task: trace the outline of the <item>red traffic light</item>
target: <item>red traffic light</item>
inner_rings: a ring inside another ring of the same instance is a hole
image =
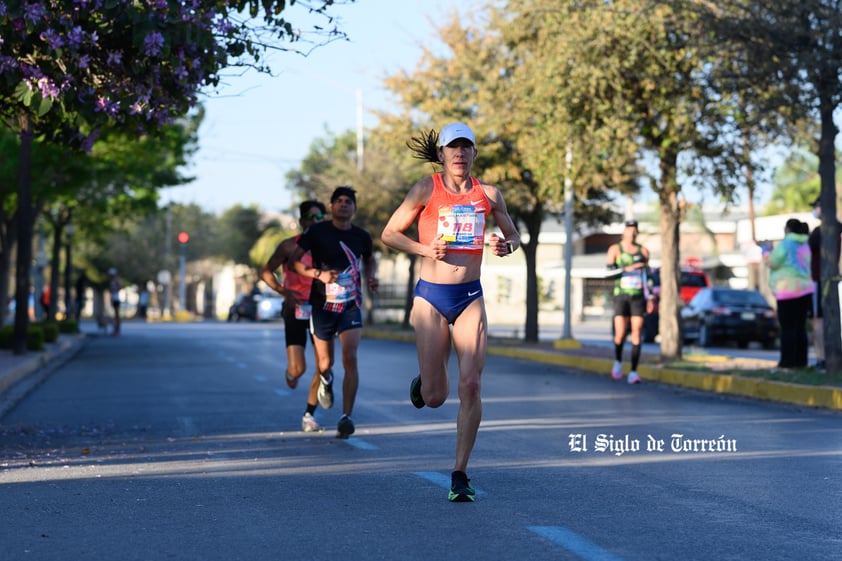
[[[186,244],[189,240],[189,235],[186,231],[181,231],[180,233],[179,231],[177,238],[179,243]]]

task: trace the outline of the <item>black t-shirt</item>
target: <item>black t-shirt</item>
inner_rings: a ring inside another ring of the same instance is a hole
[[[362,295],[361,286],[361,274],[363,263],[372,256],[372,238],[366,230],[354,225],[348,230],[342,230],[335,227],[332,222],[328,221],[313,224],[299,237],[298,244],[301,248],[311,253],[314,268],[325,270],[335,270],[342,274],[349,275],[352,280],[358,295]],[[314,306],[323,306],[326,299],[326,292],[325,285],[320,279],[314,279],[311,290],[310,301]]]

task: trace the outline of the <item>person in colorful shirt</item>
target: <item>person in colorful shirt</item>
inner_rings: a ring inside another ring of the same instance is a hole
[[[331,408],[334,402],[332,365],[333,361],[332,339],[339,336],[344,371],[343,386],[343,414],[337,425],[337,438],[347,438],[356,431],[351,418],[358,386],[358,372],[357,351],[361,340],[362,318],[362,277],[365,276],[368,289],[375,293],[378,285],[372,239],[370,233],[350,222],[356,211],[356,191],[347,185],[335,188],[330,200],[331,220],[314,224],[299,236],[298,246],[292,257],[297,274],[314,279],[310,293],[311,314],[310,323],[320,380],[317,392],[318,403],[325,409]],[[303,259],[308,251],[312,256],[312,263],[308,265]]]
[[[780,368],[799,368],[807,366],[808,358],[808,339],[806,325],[809,311],[811,307],[814,285],[811,274],[811,251],[808,243],[809,227],[798,219],[792,218],[786,222],[784,239],[764,258],[770,270],[769,285],[776,299],[778,318],[780,326]]]
[[[297,387],[298,380],[306,370],[305,348],[309,330],[311,310],[309,299],[312,282],[310,277],[300,275],[293,270],[291,258],[296,248],[300,235],[295,235],[280,242],[266,264],[261,270],[260,277],[266,284],[284,297],[281,314],[284,322],[287,363],[285,378],[288,386],[293,389]],[[314,416],[318,403],[317,394],[321,378],[316,370],[310,385],[306,409],[301,422],[303,432],[311,432],[321,430]],[[299,224],[304,232],[313,224],[324,221],[326,210],[325,204],[315,200],[306,200],[299,205]],[[302,256],[303,264],[310,266],[312,262],[311,254],[307,253]],[[282,267],[282,282],[278,281],[274,271]]]
[[[450,392],[447,367],[452,345],[459,359],[458,395],[460,402],[457,416],[456,456],[448,499],[457,502],[474,501],[476,492],[466,474],[467,466],[476,438],[482,415],[481,378],[487,348],[487,320],[480,277],[486,237],[486,218],[491,214],[503,234],[491,233],[487,241],[492,255],[503,257],[510,254],[520,246],[520,237],[507,209],[500,190],[471,176],[471,170],[477,154],[476,142],[472,130],[464,123],[450,123],[439,132],[433,131],[412,139],[409,145],[417,158],[443,166],[442,172],[423,178],[412,187],[383,230],[381,238],[385,245],[421,258],[419,280],[415,289],[411,320],[416,332],[416,344],[420,373],[410,384],[410,400],[415,407],[441,407]],[[418,239],[412,239],[405,233],[417,219]]]
[[[613,318],[615,358],[611,373],[613,379],[620,380],[624,377],[622,366],[622,354],[626,338],[630,331],[631,349],[631,366],[627,380],[630,385],[642,382],[637,370],[641,352],[641,337],[645,313],[652,310],[648,262],[649,254],[648,249],[635,241],[639,232],[637,220],[630,220],[625,223],[621,241],[609,248],[606,259],[608,268],[617,274],[614,290],[614,314]]]

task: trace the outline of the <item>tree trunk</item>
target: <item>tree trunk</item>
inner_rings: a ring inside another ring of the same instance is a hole
[[[0,301],[7,304],[9,293],[9,277],[11,269],[11,258],[12,250],[15,245],[16,233],[16,221],[14,218],[7,220],[5,212],[1,212],[3,227],[5,230],[5,234],[2,238],[2,247],[0,247]],[[6,324],[6,313],[0,313],[0,327]]]
[[[28,312],[29,306],[30,281],[29,277],[32,257],[32,243],[33,221],[31,187],[31,172],[33,133],[29,114],[24,110],[19,115],[19,129],[20,141],[18,169],[18,205],[17,252],[15,280],[16,278],[15,292],[16,308],[13,341],[13,351],[17,356],[27,353],[27,333],[29,322]]]
[[[820,105],[821,127],[821,136],[819,146],[819,172],[821,184],[821,255],[820,286],[823,309],[823,320],[825,351],[825,358],[828,372],[835,373],[842,372],[842,327],[840,323],[840,306],[838,290],[839,277],[838,250],[840,242],[840,233],[837,226],[836,191],[835,176],[835,152],[834,145],[838,130],[833,121],[834,106],[825,91]]]
[[[680,255],[679,250],[680,235],[679,231],[680,219],[680,211],[678,199],[679,190],[676,180],[677,154],[661,155],[661,188],[659,193],[660,203],[660,225],[662,249],[660,274],[661,286],[659,309],[659,327],[661,351],[661,358],[668,360],[676,360],[682,357],[683,343],[679,318]]]
[[[59,284],[61,252],[61,244],[63,228],[57,223],[53,225],[53,244],[51,253],[50,290],[50,297],[47,312],[47,321],[55,321],[57,309]]]
[[[530,242],[521,245],[524,252],[526,263],[526,310],[524,340],[530,342],[539,342],[538,280],[537,273],[537,250],[543,213],[537,211],[530,214],[525,222]]]

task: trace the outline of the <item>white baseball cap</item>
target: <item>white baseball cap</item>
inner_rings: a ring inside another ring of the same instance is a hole
[[[439,137],[439,146],[442,147],[448,145],[455,140],[463,138],[469,140],[475,147],[476,145],[474,134],[468,126],[462,123],[457,122],[446,125],[441,131]]]

